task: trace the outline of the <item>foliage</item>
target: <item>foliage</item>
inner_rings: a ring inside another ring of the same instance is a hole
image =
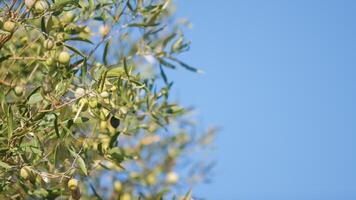
[[[173,102],[169,96],[173,83],[169,81],[165,73],[166,68],[182,67],[195,72],[200,71],[177,59],[179,54],[189,49],[189,43],[184,38],[181,29],[182,23],[178,23],[172,16],[174,5],[168,0],[6,0],[0,2],[0,155],[0,199],[132,199],[156,199],[172,197],[176,194],[182,194],[179,188],[186,189],[192,182],[202,180],[211,166],[199,161],[191,162],[192,155],[196,161],[197,154],[192,154],[204,148],[211,141],[214,131],[209,129],[205,135],[197,132],[195,124],[188,115],[190,111]],[[190,199],[191,191],[181,198]]]

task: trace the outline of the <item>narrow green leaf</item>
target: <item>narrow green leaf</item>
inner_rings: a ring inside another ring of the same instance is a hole
[[[46,27],[45,23],[46,25],[45,18],[46,17],[42,17],[41,20],[41,31],[45,33],[47,33]],[[44,34],[45,36],[47,35],[45,34]]]
[[[196,73],[203,73],[203,71],[201,70],[188,65],[188,64],[185,63],[175,58],[172,58],[170,57],[171,60],[173,60],[178,63],[183,67],[188,70]]]
[[[124,69],[126,74],[128,78],[130,78],[130,74],[128,68],[126,57],[123,58]]]
[[[85,162],[81,156],[74,151],[69,148],[68,149],[68,150],[74,159],[76,159],[76,163],[80,166],[79,167],[83,173],[87,176],[88,174],[87,169],[85,163]]]
[[[129,26],[127,27],[136,27],[140,28],[153,27],[160,25],[159,23],[146,24],[144,23],[132,23],[127,25]]]
[[[111,41],[107,41],[105,45],[105,48],[104,49],[102,58],[104,65],[107,65],[107,56],[109,48],[110,42]]]
[[[183,198],[183,200],[191,200],[192,198],[192,189],[190,189],[185,195]]]
[[[65,39],[65,41],[80,41],[92,44],[94,44],[91,40],[84,38],[77,36],[79,37],[74,37]]]
[[[90,183],[90,187],[93,192],[94,195],[97,199],[98,197],[98,200],[102,200],[102,198],[98,193],[93,185]]]
[[[0,57],[0,63],[6,60],[11,57],[11,55],[8,55]]]
[[[13,119],[13,115],[11,107],[12,106],[8,106],[7,113],[7,123],[8,137],[9,141],[12,137],[13,133],[13,124],[14,126]]]
[[[162,67],[162,65],[159,65],[160,69],[160,72],[161,76],[163,79],[166,85],[167,83],[168,85],[168,80],[166,75]]]
[[[85,163],[85,162],[82,157],[78,155],[77,162],[79,166],[83,173],[87,176],[88,174],[87,169]]]
[[[84,58],[88,57],[87,56],[79,50],[76,48],[69,45],[64,44],[64,46],[65,46],[72,51],[81,56]]]
[[[170,41],[176,36],[176,33],[172,33],[174,34],[169,35],[162,43],[163,48],[165,48]]]
[[[160,63],[161,64],[164,66],[169,68],[174,69],[176,68],[175,65],[172,64],[161,58],[157,58],[157,59]]]
[[[41,102],[43,99],[42,95],[39,93],[34,93],[34,94],[30,96],[28,100],[28,104],[31,105]]]
[[[58,126],[58,119],[57,115],[54,114],[55,117],[54,122],[54,126],[55,132],[57,136],[57,138],[60,138],[60,134]]]
[[[108,72],[108,70],[105,70],[102,74],[100,79],[99,82],[99,88],[100,92],[102,92],[104,88],[105,82]]]
[[[96,9],[95,8],[95,5],[94,0],[88,0],[89,5],[89,9],[92,10]]]
[[[117,141],[118,136],[120,135],[120,131],[117,131],[111,138],[109,143],[109,147],[112,148],[115,144]]]
[[[1,167],[7,170],[12,168],[11,167],[9,164],[8,164],[4,162],[0,161],[0,167]]]

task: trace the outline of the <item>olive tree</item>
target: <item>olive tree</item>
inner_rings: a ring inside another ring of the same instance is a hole
[[[190,24],[173,16],[175,5],[169,0],[1,0],[0,6],[0,199],[158,199],[177,198],[190,199],[191,191],[187,192],[194,183],[204,180],[211,166],[204,156],[215,131],[211,129],[201,131],[189,114],[192,109],[181,107],[170,95],[173,84],[166,75],[166,70],[182,68],[195,72],[200,72],[179,59],[178,55],[189,49],[189,42],[184,38],[182,28]]]

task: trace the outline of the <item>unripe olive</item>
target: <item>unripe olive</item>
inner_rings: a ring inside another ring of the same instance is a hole
[[[148,185],[154,185],[156,182],[156,176],[152,173],[151,173],[147,175],[146,180]]]
[[[102,25],[99,29],[99,32],[103,38],[104,37],[110,32],[110,30],[109,26],[105,25],[103,27]]]
[[[69,23],[73,21],[75,17],[75,14],[73,12],[69,11],[67,12],[65,12],[62,19],[62,22],[67,23]]]
[[[89,99],[89,104],[90,108],[96,108],[98,104],[98,102],[96,98],[93,97]]]
[[[122,190],[122,183],[119,181],[115,181],[114,184],[114,191],[119,192]]]
[[[15,22],[9,20],[7,21],[3,24],[3,30],[7,31],[8,32],[12,32],[14,31],[16,26]]]
[[[34,5],[35,1],[36,0],[25,0],[25,4],[27,8],[30,8]]]
[[[103,98],[108,98],[109,97],[109,93],[105,91],[103,92],[99,95]]]
[[[63,51],[59,53],[58,59],[59,63],[64,64],[68,64],[70,61],[70,54],[68,52],[64,51]]]
[[[24,91],[24,87],[22,86],[16,86],[14,89],[15,95],[19,96],[23,96],[22,95]]]
[[[48,2],[44,0],[40,0],[36,2],[35,5],[35,10],[39,12],[43,12],[47,10],[49,7],[48,3],[46,3]]]
[[[82,88],[78,87],[75,91],[74,95],[75,95],[76,98],[79,98],[83,96],[84,94],[85,96],[85,90]]]
[[[174,172],[169,172],[166,177],[166,182],[169,184],[176,184],[179,178],[177,174]]]
[[[129,193],[125,193],[121,196],[120,200],[131,200],[131,195]]]
[[[46,39],[43,44],[43,47],[48,50],[51,50],[54,46],[54,41],[51,39]]]
[[[45,64],[48,68],[49,70],[53,65],[54,67],[55,61],[52,57],[51,57],[50,57],[46,59]]]
[[[69,180],[68,183],[68,188],[72,191],[76,191],[78,188],[78,180],[77,180],[73,178]]]
[[[22,167],[20,170],[20,175],[22,179],[27,180],[30,178],[31,174],[31,169],[30,171],[29,167],[25,166],[26,167]]]
[[[110,89],[110,91],[114,92],[115,90],[116,92],[117,88],[116,86],[112,86]]]
[[[102,101],[106,104],[110,104],[110,99],[108,98],[104,98],[104,101]]]

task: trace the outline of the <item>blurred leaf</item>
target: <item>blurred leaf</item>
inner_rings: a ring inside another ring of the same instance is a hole
[[[102,58],[104,65],[107,65],[107,56],[109,48],[110,42],[111,41],[107,41],[105,45]]]
[[[7,170],[12,168],[11,167],[9,164],[8,164],[4,162],[0,161],[0,167],[1,167]]]
[[[192,190],[190,189],[185,195],[183,198],[183,200],[191,200],[192,198]]]
[[[85,42],[91,44],[95,44],[90,40],[85,38],[79,37],[73,37],[65,39],[65,41],[80,41]]]
[[[76,48],[72,46],[64,44],[64,46],[71,50],[77,54],[83,57],[84,58],[86,58],[86,55]]]

